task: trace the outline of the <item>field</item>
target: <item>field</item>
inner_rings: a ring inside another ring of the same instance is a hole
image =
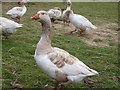
[[[67,88],[119,88],[118,83],[118,79],[120,78],[118,75],[118,51],[117,47],[118,39],[118,31],[117,27],[118,19],[118,3],[93,3],[95,2],[89,3],[90,2],[83,3],[79,2],[81,3],[73,3],[72,9],[73,9],[75,13],[80,14],[84,16],[89,19],[92,23],[98,27],[98,29],[96,30],[92,30],[84,35],[83,37],[79,37],[79,38],[72,36],[75,34],[71,35],[68,35],[64,33],[68,31],[69,31],[75,28],[72,25],[68,26],[63,24],[62,21],[56,21],[52,28],[52,46],[58,47],[63,49],[67,51],[78,58],[85,63],[85,64],[99,72],[99,75],[91,77],[88,79],[93,80],[97,82],[91,85],[88,85],[83,82],[75,83],[66,85]],[[50,77],[41,70],[37,65],[35,61],[33,56],[36,48],[36,46],[40,38],[41,32],[41,27],[40,23],[30,19],[30,17],[40,10],[49,10],[49,9],[57,6],[63,9],[67,8],[66,7],[65,3],[49,3],[45,2],[47,3],[30,3],[26,14],[22,17],[23,21],[21,22],[25,25],[21,28],[14,34],[9,37],[9,40],[3,41],[2,42],[2,76],[3,80],[2,85],[3,88],[11,88],[14,83],[17,83],[21,85],[25,88],[43,88],[47,87],[49,88],[53,86],[54,86],[54,84]],[[3,17],[4,17],[11,18],[5,14],[9,9],[15,6],[17,6],[17,3],[9,3],[5,2],[7,3],[2,3],[2,13]]]

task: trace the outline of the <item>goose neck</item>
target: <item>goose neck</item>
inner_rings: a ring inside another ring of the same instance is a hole
[[[71,6],[67,6],[67,10],[71,10]]]
[[[24,5],[22,5],[22,8],[26,8],[26,6]]]
[[[45,48],[46,49],[51,47],[51,26],[50,22],[42,22],[42,34],[40,42],[40,47]]]
[[[42,22],[42,36],[46,36],[50,38],[51,32],[51,24],[48,20],[48,22]]]
[[[51,26],[50,25],[52,24],[48,23],[42,22],[42,35],[40,41],[38,43],[37,48],[35,54],[38,55],[43,54],[47,52],[52,48],[51,43],[50,34],[51,30]]]

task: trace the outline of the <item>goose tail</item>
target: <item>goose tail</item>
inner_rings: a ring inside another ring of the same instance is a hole
[[[99,73],[96,71],[92,69],[88,70],[92,73],[87,75],[88,76],[98,75]]]
[[[5,14],[9,14],[7,15],[11,14],[11,10],[10,10]]]
[[[19,25],[16,27],[20,28],[18,27],[23,27],[23,24],[17,24]]]
[[[93,29],[97,29],[97,27],[93,25],[92,27]]]

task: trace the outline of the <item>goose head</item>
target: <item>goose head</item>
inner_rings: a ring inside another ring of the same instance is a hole
[[[72,5],[71,2],[67,2],[67,5],[70,6]]]
[[[18,3],[18,5],[21,5],[22,0],[19,0]]]
[[[55,10],[57,10],[61,11],[62,10],[58,7],[54,7]]]
[[[24,2],[21,1],[23,0],[19,0],[18,3],[19,6],[24,6]]]
[[[31,18],[37,21],[42,23],[46,22],[50,22],[50,18],[48,13],[45,11],[38,11],[37,14],[36,14],[33,16]]]
[[[71,6],[72,4],[71,0],[68,0],[67,2],[67,6]]]
[[[67,10],[66,13],[67,16],[69,17],[70,14],[74,14],[72,10]]]

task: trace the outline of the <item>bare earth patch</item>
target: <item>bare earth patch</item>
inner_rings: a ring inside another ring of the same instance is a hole
[[[87,44],[92,46],[105,47],[115,47],[117,45],[118,41],[118,29],[117,31],[118,27],[118,24],[116,23],[109,23],[111,24],[107,24],[100,26],[98,26],[96,30],[88,30],[84,36],[80,37],[82,40],[83,41]],[[70,24],[68,27],[68,25],[64,25],[62,21],[59,21],[55,24],[53,24],[54,28],[59,29],[59,28],[63,28],[66,30],[63,32],[71,31],[69,30],[74,30],[75,28],[74,26]]]
[[[93,46],[104,47],[113,47],[117,45],[118,41],[118,30],[117,32],[118,25],[116,23],[112,23],[110,24],[106,24],[102,26],[99,26],[96,30],[92,30],[89,32],[87,32],[88,36],[82,37],[82,40],[86,43]]]

